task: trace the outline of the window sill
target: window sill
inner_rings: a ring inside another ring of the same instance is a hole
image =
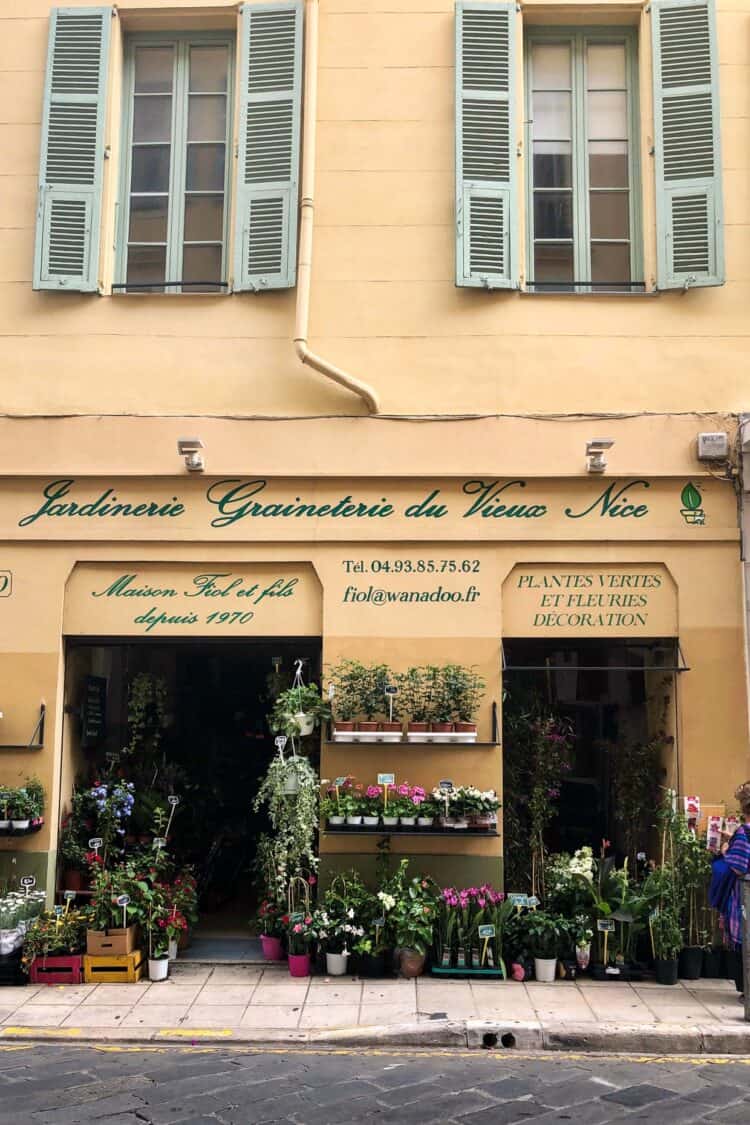
[[[645,290],[634,292],[616,290],[591,292],[556,290],[545,291],[532,289],[520,288],[519,292],[521,296],[539,298],[592,299],[636,299],[653,298],[659,295],[659,290]]]

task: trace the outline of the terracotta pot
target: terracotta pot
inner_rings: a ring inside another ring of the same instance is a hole
[[[429,729],[429,724],[426,722],[408,722],[408,731],[412,733],[426,733]]]
[[[356,723],[355,728],[356,732],[368,733],[377,732],[378,728],[378,723],[374,721],[362,721]]]
[[[393,722],[385,721],[380,724],[381,732],[400,733],[402,729],[402,726],[400,722],[393,721]]]
[[[420,976],[424,970],[426,955],[410,949],[401,949],[399,963],[401,975],[407,978],[414,978]]]
[[[80,891],[84,889],[84,872],[76,869],[66,869],[62,875],[62,889],[67,890]]]
[[[334,732],[349,732],[354,731],[355,727],[354,721],[341,721],[337,720],[334,725]]]
[[[454,729],[454,724],[450,722],[434,722],[430,724],[430,731],[437,733],[451,733]]]
[[[455,731],[458,733],[476,733],[477,729],[477,724],[472,722],[465,722],[461,721],[454,724]]]

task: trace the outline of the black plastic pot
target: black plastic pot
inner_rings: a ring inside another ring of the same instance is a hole
[[[723,964],[723,975],[725,979],[735,981],[737,976],[738,968],[738,959],[740,955],[736,950],[726,948],[722,950]]]
[[[724,975],[721,949],[704,949],[703,954],[702,977],[712,979],[720,979]]]
[[[695,980],[700,979],[703,962],[703,951],[701,947],[685,947],[680,951],[679,958],[679,977],[684,980]]]
[[[358,958],[357,971],[361,976],[371,978],[379,978],[384,977],[386,973],[385,964],[385,958],[384,954],[375,955],[371,954],[360,954]]]
[[[655,963],[656,982],[662,985],[676,985],[678,981],[678,958],[666,959],[662,959],[656,958]]]

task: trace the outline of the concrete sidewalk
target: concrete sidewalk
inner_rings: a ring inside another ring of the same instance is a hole
[[[664,987],[653,984],[615,984],[585,980],[550,984],[449,980],[424,977],[417,980],[366,980],[350,977],[294,980],[283,967],[202,965],[177,962],[166,982],[155,983],[9,987],[0,989],[0,1039],[53,1039],[87,1041],[174,1041],[351,1045],[506,1046],[528,1050],[567,1049],[675,1053],[730,1053],[750,1055],[750,1023],[744,1022],[744,1011],[731,982],[705,980]]]

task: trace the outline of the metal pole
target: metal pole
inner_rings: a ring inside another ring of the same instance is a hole
[[[750,874],[743,877],[741,889],[742,913],[742,947],[743,969],[744,1001],[744,1015],[745,1021],[750,1022]]]

